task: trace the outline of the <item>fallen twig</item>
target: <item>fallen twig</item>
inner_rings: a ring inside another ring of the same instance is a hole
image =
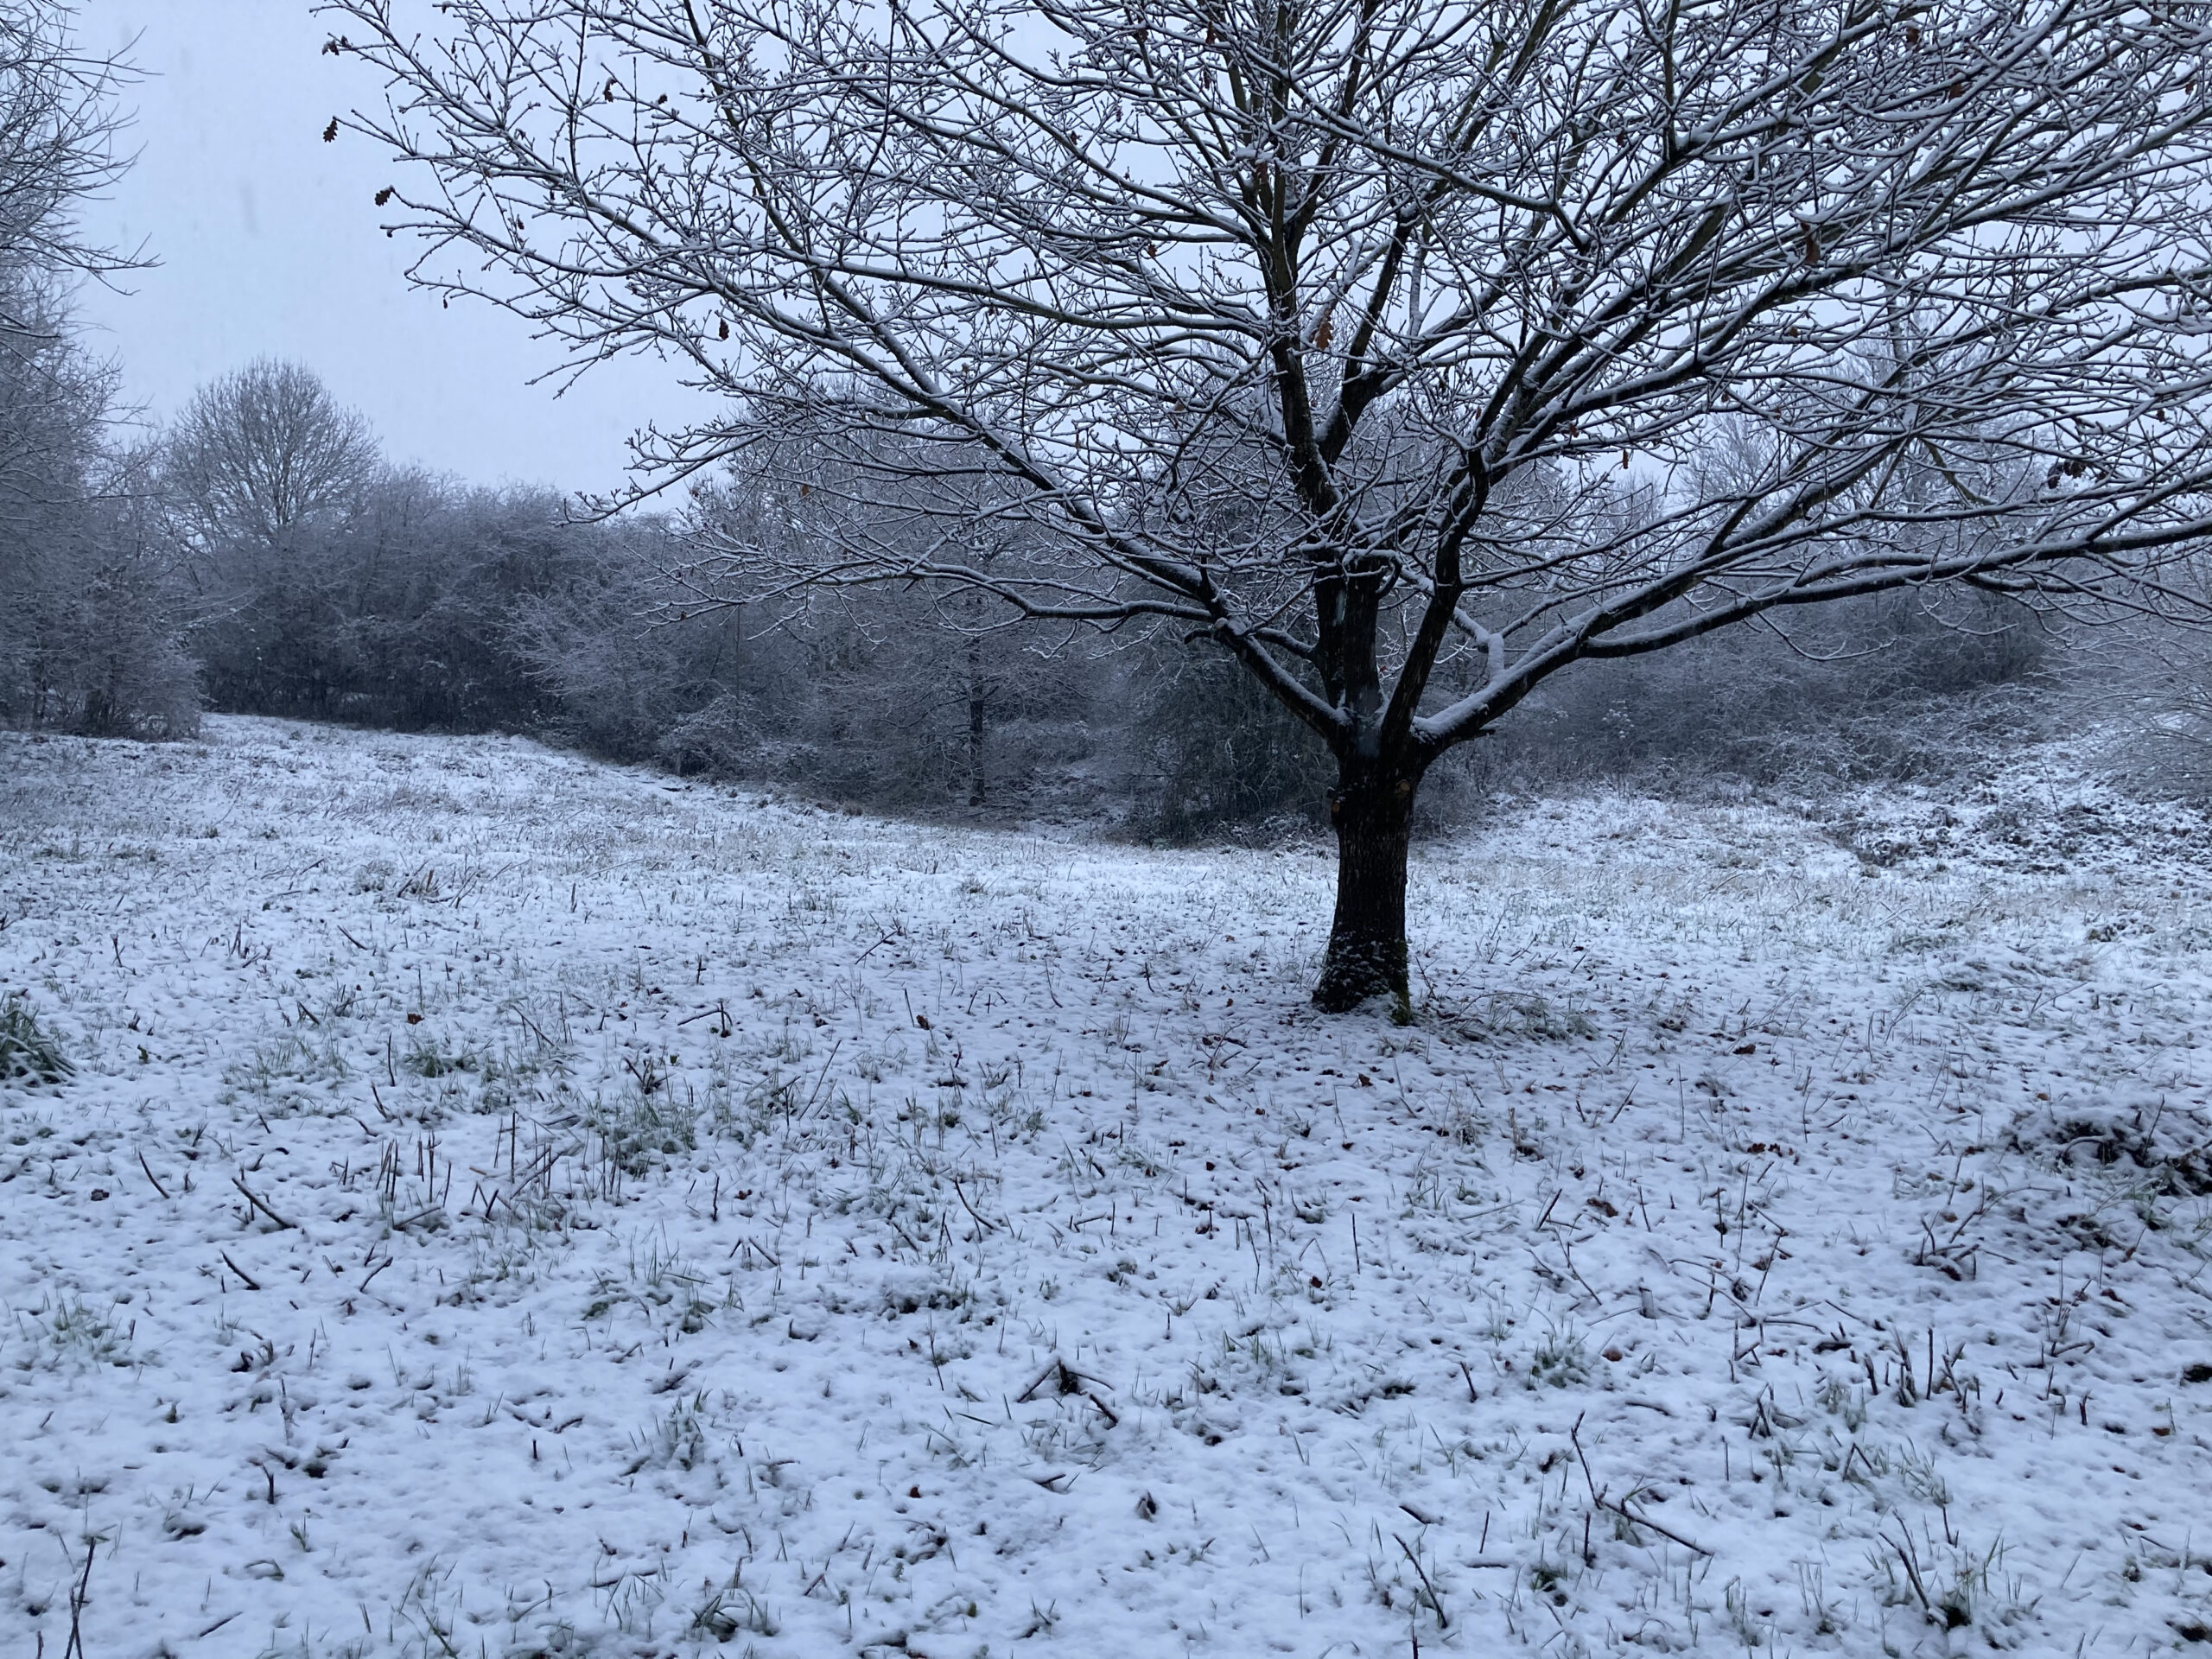
[[[1878,1533],[1878,1536],[1895,1552],[1904,1568],[1911,1588],[1925,1612],[1933,1614],[1934,1609],[1921,1578],[1916,1561],[1916,1553],[1910,1548],[1910,1534],[1901,1526],[1900,1530],[1904,1541],[1891,1538],[1885,1533]]]
[[[833,1046],[805,1104],[797,1115],[793,1122],[804,1122],[810,1114],[817,1100],[820,1096],[829,1073],[844,1039],[841,1037]]]
[[[891,931],[887,932],[874,944],[868,947],[853,960],[855,967],[884,944],[903,936],[905,932],[904,925],[895,925]]]
[[[233,1184],[254,1209],[257,1210],[281,1228],[298,1230],[296,1224],[278,1214],[266,1202],[246,1185],[241,1173],[233,1175]]]
[[[952,1177],[950,1182],[961,1203],[982,1231],[987,1233],[994,1230],[997,1224],[983,1217],[967,1198],[957,1177]]]
[[[1643,1527],[1697,1554],[1709,1558],[1714,1555],[1713,1551],[1646,1517],[1630,1511],[1621,1503],[1599,1495],[1596,1500],[1598,1507],[1617,1514],[1634,1525]]]

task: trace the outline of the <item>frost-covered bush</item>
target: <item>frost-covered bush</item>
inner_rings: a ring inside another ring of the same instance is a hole
[[[1521,789],[1606,780],[1668,791],[1702,791],[1717,782],[1808,788],[1958,776],[2047,733],[2057,710],[2044,673],[2050,639],[2039,618],[2009,601],[1978,594],[1946,594],[1941,604],[1906,593],[1827,607],[1817,616],[1789,619],[1788,633],[1727,631],[1653,656],[1580,664],[1556,677],[1500,723],[1491,741],[1469,763],[1488,788]]]
[[[105,735],[183,736],[196,729],[200,705],[194,665],[185,647],[186,601],[176,563],[147,500],[142,458],[116,453],[110,428],[109,377],[78,346],[69,315],[30,274],[0,266],[0,723]]]
[[[1125,766],[1132,830],[1173,842],[1185,842],[1228,830],[1315,830],[1325,825],[1328,758],[1321,741],[1217,646],[1155,648],[1149,661],[1133,666],[1125,731],[1118,734]]]

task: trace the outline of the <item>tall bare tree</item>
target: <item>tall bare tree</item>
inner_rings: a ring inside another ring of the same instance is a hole
[[[988,594],[1006,615],[1109,628],[1149,623],[1216,640],[1329,746],[1340,859],[1334,925],[1315,1000],[1330,1009],[1405,993],[1408,817],[1427,770],[1572,663],[1657,650],[1719,628],[1884,588],[1961,581],[2056,606],[2165,606],[2163,563],[2212,527],[2212,435],[2206,425],[2212,10],[2198,0],[335,0],[336,48],[382,72],[387,99],[353,123],[404,161],[397,224],[428,237],[416,278],[530,316],[581,359],[657,352],[728,399],[722,416],[642,444],[648,484],[735,463],[787,502],[823,474],[861,481],[842,514],[809,502],[806,532],[724,546],[696,575],[709,598],[919,578]],[[871,478],[933,531],[883,536],[867,499]],[[970,556],[1012,535],[1025,556],[1001,567]]]
[[[128,165],[115,146],[124,124],[114,101],[129,73],[118,60],[85,54],[73,39],[72,9],[58,0],[0,0],[0,512],[12,523],[28,505],[46,509],[81,495],[81,475],[98,444],[109,397],[102,370],[73,345],[67,288],[73,278],[115,273],[139,262],[86,236],[78,217],[84,200],[117,180]],[[26,555],[34,538],[18,528],[12,538],[18,556]]]
[[[203,386],[178,416],[167,438],[166,484],[194,535],[210,545],[245,543],[264,551],[286,550],[299,532],[342,518],[358,507],[380,463],[378,447],[364,416],[340,404],[314,372],[297,364],[263,359]]]
[[[378,444],[364,417],[339,404],[314,372],[296,364],[262,359],[202,386],[173,422],[162,442],[159,482],[198,597],[195,632],[211,703],[222,709],[326,715],[346,675],[333,647],[346,604],[350,572],[335,543],[365,510],[382,464]]]

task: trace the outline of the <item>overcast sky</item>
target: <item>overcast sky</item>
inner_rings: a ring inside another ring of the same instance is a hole
[[[84,45],[105,52],[137,41],[130,54],[143,76],[125,99],[137,121],[127,142],[140,152],[134,171],[86,216],[95,234],[146,249],[161,264],[121,279],[127,294],[86,290],[81,308],[122,369],[125,395],[159,418],[175,410],[200,383],[264,354],[302,362],[372,421],[391,454],[482,482],[537,481],[569,488],[604,488],[620,479],[626,435],[649,419],[679,420],[688,400],[666,365],[636,360],[596,370],[563,396],[528,382],[562,359],[518,321],[482,304],[442,305],[404,283],[408,244],[383,236],[371,196],[395,176],[367,142],[346,134],[326,145],[320,133],[334,112],[377,102],[378,88],[357,61],[320,54],[327,32],[308,0],[79,0]]]

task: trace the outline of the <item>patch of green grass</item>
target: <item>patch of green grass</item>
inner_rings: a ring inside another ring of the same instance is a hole
[[[601,1137],[605,1158],[625,1175],[640,1178],[665,1161],[696,1149],[698,1111],[691,1099],[677,1100],[664,1074],[656,1072],[650,1062],[637,1074],[638,1086],[613,1102],[597,1100],[588,1116]]]
[[[425,1078],[435,1078],[457,1072],[488,1071],[482,1058],[472,1051],[462,1049],[449,1054],[433,1043],[415,1043],[399,1062],[404,1069]]]
[[[73,1073],[74,1065],[62,1052],[57,1038],[41,1028],[27,1002],[18,995],[0,1005],[0,1082],[28,1082],[32,1084],[59,1084]]]

